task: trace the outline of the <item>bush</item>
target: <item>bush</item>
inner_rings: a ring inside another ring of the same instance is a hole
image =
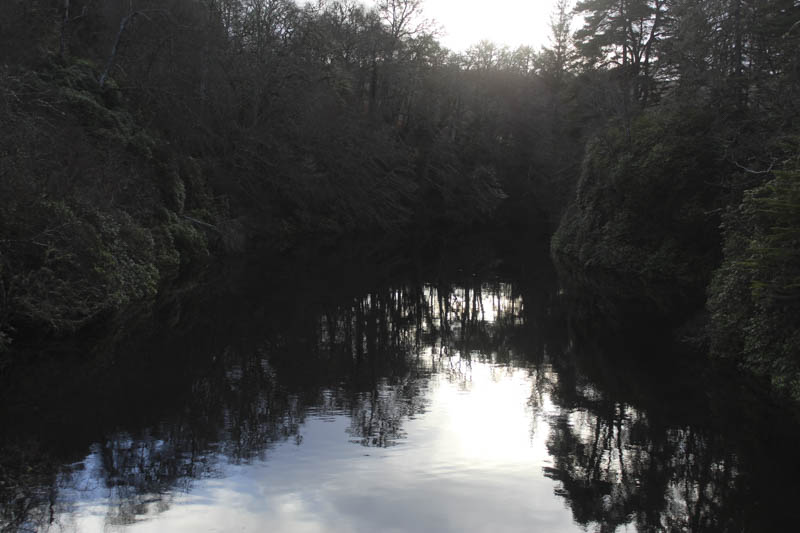
[[[710,130],[710,120],[700,111],[682,110],[671,113],[660,110],[658,114],[647,113],[636,119],[630,128],[612,128],[589,144],[574,202],[565,214],[552,240],[551,247],[556,261],[573,272],[620,277],[643,283],[650,292],[647,296],[663,312],[668,313],[689,305],[696,307],[719,256],[718,219],[713,216],[718,194],[711,186],[719,172],[718,148]]]
[[[76,62],[68,65],[54,64],[37,71],[0,77],[0,156],[4,162],[0,182],[0,352],[10,343],[12,335],[68,335],[133,303],[152,301],[162,284],[178,276],[190,264],[208,256],[206,237],[177,216],[189,202],[182,174],[192,175],[191,201],[197,206],[211,206],[198,169],[186,163],[183,174],[176,154],[165,148],[166,143],[142,126],[114,89],[99,90],[91,64]]]
[[[775,173],[774,179],[746,193],[740,205],[728,212],[724,219],[725,247],[723,265],[714,273],[708,304],[712,319],[710,329],[713,353],[719,357],[733,358],[741,365],[769,379],[777,390],[800,399],[800,288],[800,167]]]

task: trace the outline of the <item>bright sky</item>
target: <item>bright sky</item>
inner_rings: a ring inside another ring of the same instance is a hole
[[[520,45],[531,45],[535,48],[548,43],[550,15],[554,5],[554,0],[424,0],[423,6],[425,18],[432,18],[444,27],[445,35],[439,39],[445,46],[455,51],[462,51],[483,39],[489,40],[499,44],[505,44],[513,48]]]

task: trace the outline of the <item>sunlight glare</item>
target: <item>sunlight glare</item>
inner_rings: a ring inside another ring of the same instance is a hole
[[[486,40],[513,48],[524,45],[529,45],[536,49],[548,43],[550,15],[554,7],[554,0],[495,0],[488,2],[481,0],[423,0],[423,13],[426,18],[434,20],[443,30],[439,40],[445,47],[458,52],[463,51],[482,40]]]

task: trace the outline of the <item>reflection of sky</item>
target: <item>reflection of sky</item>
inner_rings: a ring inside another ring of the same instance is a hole
[[[479,319],[488,322],[494,322],[505,315],[509,314],[513,316],[522,310],[522,296],[513,297],[511,286],[505,283],[501,283],[496,287],[486,284],[481,286],[480,298],[476,300],[474,289],[467,292],[464,288],[456,289],[448,296],[450,313],[448,320],[453,321],[458,319],[465,311],[471,316],[474,309]],[[431,302],[437,302],[438,292],[434,286],[425,286],[425,298]],[[437,326],[439,325],[440,314],[437,307],[433,306],[431,310]]]
[[[309,417],[300,430],[303,444],[283,443],[269,452],[266,461],[224,467],[225,477],[195,480],[191,492],[171,494],[169,509],[151,509],[151,517],[129,526],[111,526],[105,519],[107,501],[97,500],[104,488],[86,492],[83,498],[95,501],[81,506],[73,516],[58,521],[69,530],[92,531],[178,532],[217,531],[325,532],[476,531],[580,531],[563,499],[554,495],[554,482],[542,475],[542,466],[552,466],[546,450],[547,426],[544,417],[534,417],[528,404],[533,388],[529,371],[473,362],[461,365],[460,380],[447,373],[435,374],[425,392],[429,397],[425,413],[404,421],[404,439],[390,448],[370,448],[351,443],[349,437],[350,419],[342,414]],[[94,457],[87,458],[87,483]],[[545,398],[544,411],[554,409]]]

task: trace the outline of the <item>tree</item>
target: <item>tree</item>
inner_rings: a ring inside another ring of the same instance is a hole
[[[395,46],[400,42],[408,38],[416,36],[422,33],[427,32],[430,28],[430,21],[421,18],[423,7],[423,0],[381,0],[377,3],[377,7],[380,18],[386,26],[389,34]]]
[[[627,113],[631,102],[637,102],[643,107],[648,105],[653,87],[654,77],[653,67],[658,51],[658,44],[662,36],[666,15],[667,0],[580,0],[574,10],[585,17],[585,26],[576,32],[575,39],[578,52],[583,58],[585,68],[616,69],[619,73]]]
[[[777,390],[800,400],[800,331],[797,327],[797,318],[800,311],[800,213],[800,173],[797,152],[793,161],[784,162],[786,169],[774,173],[774,178],[763,185],[746,192],[740,205],[729,210],[724,219],[725,258],[712,281],[708,306],[711,313],[710,333],[712,350],[717,356],[731,358],[741,365],[768,379]]]
[[[571,21],[572,15],[570,7],[571,0],[558,0],[550,19],[550,46],[543,49],[542,58],[543,72],[553,77],[557,84],[560,84],[571,62],[573,55],[573,49],[571,31]]]

